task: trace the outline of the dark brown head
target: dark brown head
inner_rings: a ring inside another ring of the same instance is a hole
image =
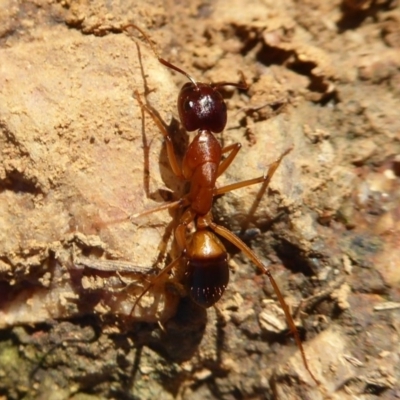
[[[178,109],[181,122],[184,127],[187,131],[203,130],[207,130],[215,133],[219,133],[223,131],[226,125],[227,119],[227,111],[225,102],[218,90],[210,85],[202,83],[196,83],[188,82],[181,89],[178,99]]]

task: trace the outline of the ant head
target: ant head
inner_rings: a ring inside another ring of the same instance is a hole
[[[130,27],[140,32],[149,44],[158,60],[163,65],[187,77],[190,81],[183,86],[178,97],[178,109],[181,121],[184,127],[187,131],[206,130],[216,133],[222,132],[226,126],[227,118],[227,114],[226,105],[221,95],[218,91],[218,88],[224,86],[234,86],[246,90],[248,86],[245,80],[244,73],[240,73],[242,79],[239,83],[225,82],[220,82],[211,84],[197,83],[188,73],[159,56],[149,37],[141,28],[131,23],[124,26],[124,30]]]
[[[225,102],[220,93],[212,86],[207,84],[188,82],[181,89],[178,99],[178,109],[181,122],[187,131],[194,131],[199,129],[204,130],[208,130],[214,133],[222,132],[226,125],[227,119],[227,112]]]

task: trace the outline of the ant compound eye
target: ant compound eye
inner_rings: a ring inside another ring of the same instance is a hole
[[[194,107],[194,102],[191,100],[188,99],[184,102],[183,107],[185,112],[190,112]]]

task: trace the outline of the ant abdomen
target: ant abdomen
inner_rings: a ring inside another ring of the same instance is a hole
[[[214,88],[208,84],[200,83],[193,84],[192,82],[188,82],[181,89],[178,99],[178,110],[181,122],[186,130],[190,132],[200,129],[210,131],[214,133],[219,133],[223,131],[226,125],[227,119],[227,111],[225,102],[221,94]]]
[[[197,304],[205,308],[211,307],[220,299],[224,292],[229,280],[228,256],[225,247],[219,239],[213,232],[206,230],[195,231],[188,243],[187,250],[187,269],[185,275],[190,297]]]

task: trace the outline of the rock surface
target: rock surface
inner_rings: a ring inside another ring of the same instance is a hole
[[[400,300],[400,121],[400,9],[397,1],[250,1],[174,3],[130,1],[115,3],[72,1],[61,2],[1,0],[0,5],[0,367],[0,398],[86,399],[90,398],[273,399],[393,399],[400,396],[399,340]],[[138,97],[159,114],[172,131],[179,159],[190,139],[177,124],[176,100],[185,78],[160,64],[144,39],[133,29],[121,29],[131,21],[147,31],[162,56],[202,82],[237,81],[242,70],[250,86],[248,91],[224,89],[228,107],[228,126],[218,138],[225,146],[239,141],[243,146],[235,160],[218,182],[219,186],[261,176],[278,156],[291,147],[267,189],[256,185],[231,192],[215,200],[214,220],[240,235],[273,273],[302,333],[307,359],[321,385],[317,386],[304,368],[298,351],[290,342],[282,312],[267,278],[259,275],[247,258],[230,246],[231,283],[215,309],[203,310],[181,297],[180,270],[157,281],[132,313],[132,305],[155,274],[177,256],[172,234],[180,212],[164,210],[134,219],[129,217],[180,198],[186,189],[170,169],[161,133],[150,116],[141,109]]]

